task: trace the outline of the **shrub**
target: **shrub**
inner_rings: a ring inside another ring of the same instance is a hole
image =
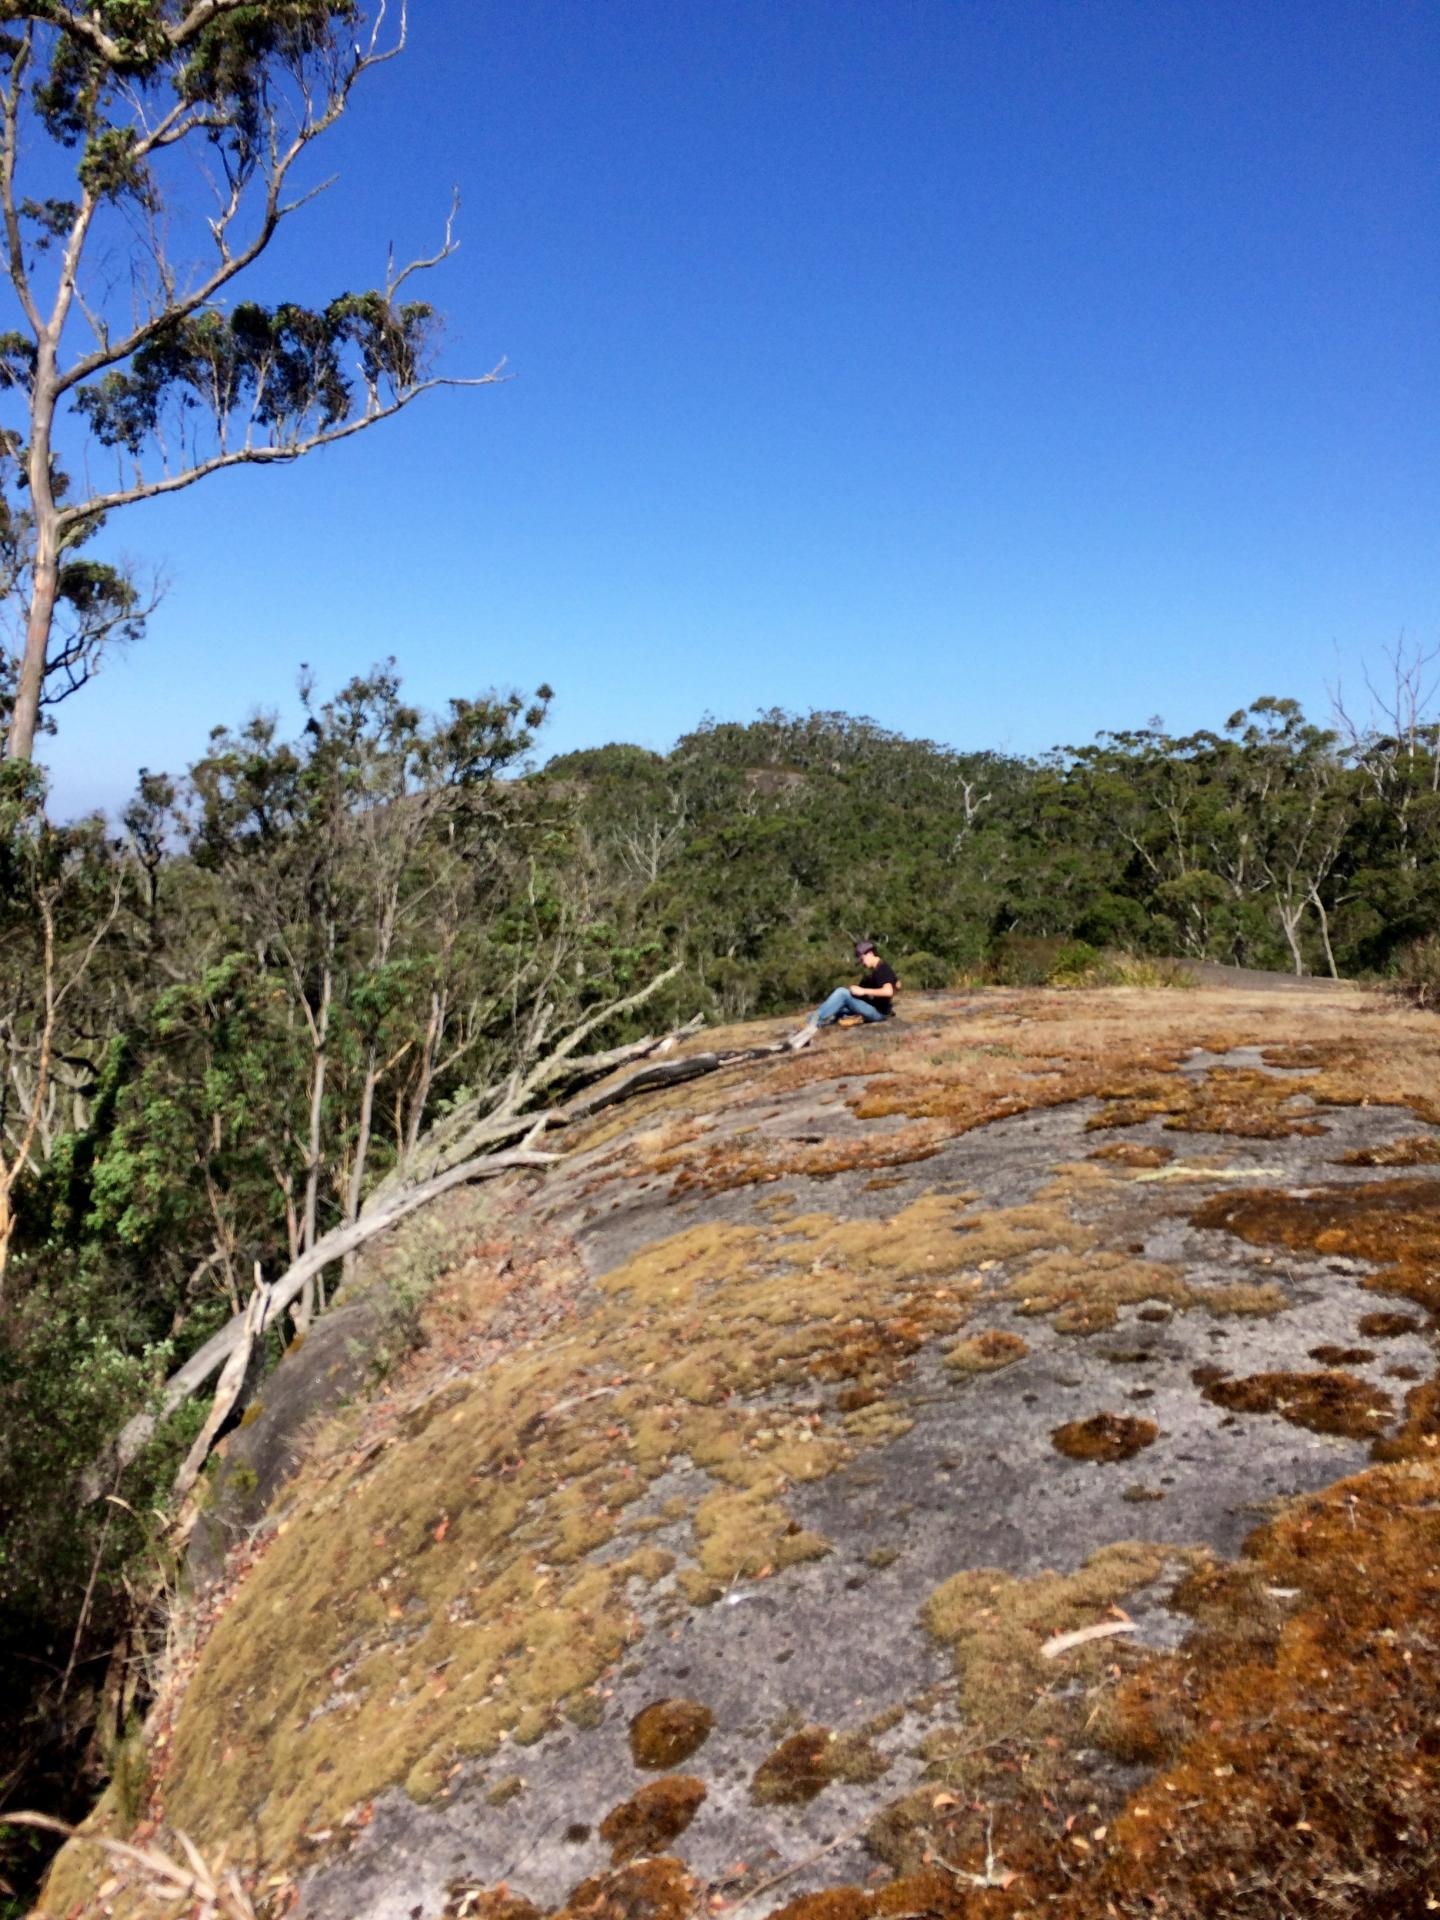
[[[1192,988],[1197,984],[1194,975],[1182,961],[1121,951],[1104,952],[1083,973],[1077,983],[1088,986],[1113,986],[1158,989]]]
[[[1401,951],[1392,984],[1393,990],[1410,1003],[1420,1008],[1440,1008],[1440,936],[1432,935],[1411,943]]]
[[[1007,986],[1042,986],[1078,973],[1100,956],[1087,943],[1066,938],[1005,934],[993,943],[987,963],[987,975],[994,983]]]
[[[902,955],[893,963],[904,988],[922,991],[943,988],[950,984],[954,971],[953,965],[932,952],[924,950]]]

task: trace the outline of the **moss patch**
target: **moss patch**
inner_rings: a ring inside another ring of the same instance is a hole
[[[1413,1135],[1382,1145],[1356,1149],[1341,1156],[1340,1164],[1367,1167],[1403,1167],[1440,1165],[1440,1137],[1433,1135]]]
[[[574,1888],[559,1913],[571,1920],[686,1920],[697,1904],[695,1884],[681,1862],[672,1856],[659,1856],[627,1864],[587,1879]]]
[[[442,1913],[442,1920],[540,1920],[540,1911],[529,1900],[514,1894],[506,1887],[493,1887],[462,1881],[452,1883],[447,1892],[447,1901]]]
[[[1232,1412],[1277,1414],[1294,1425],[1319,1433],[1374,1441],[1380,1427],[1394,1415],[1394,1403],[1386,1393],[1352,1374],[1325,1371],[1304,1373],[1266,1372],[1235,1379],[1223,1378],[1203,1386],[1204,1398]]]
[[[995,1371],[1016,1363],[1027,1355],[1031,1349],[1024,1338],[1012,1332],[992,1329],[961,1340],[948,1350],[944,1364],[952,1370],[967,1374]]]
[[[1110,1412],[1101,1412],[1085,1419],[1068,1423],[1052,1430],[1051,1443],[1055,1450],[1072,1459],[1097,1462],[1112,1463],[1131,1458],[1155,1441],[1159,1430],[1154,1422]]]
[[[666,1698],[653,1702],[641,1710],[630,1722],[629,1739],[632,1756],[637,1767],[655,1770],[668,1770],[688,1760],[705,1742],[714,1726],[714,1716],[709,1708],[688,1699]]]
[[[1366,1339],[1391,1339],[1421,1331],[1421,1322],[1412,1315],[1401,1312],[1383,1310],[1362,1315],[1357,1324],[1357,1331]]]
[[[708,1794],[702,1781],[688,1776],[669,1776],[643,1785],[636,1794],[610,1811],[599,1826],[600,1837],[612,1848],[612,1864],[618,1865],[640,1854],[653,1854],[670,1843],[688,1828]]]
[[[1174,1150],[1164,1145],[1125,1141],[1106,1144],[1093,1150],[1087,1157],[1093,1160],[1102,1161],[1137,1170],[1153,1170],[1166,1165],[1174,1159]]]
[[[890,1766],[889,1760],[864,1736],[838,1734],[825,1727],[811,1726],[788,1736],[757,1768],[750,1786],[751,1797],[760,1805],[797,1805],[807,1803],[834,1782],[867,1783],[880,1779]]]
[[[1430,1312],[1440,1312],[1440,1182],[1433,1178],[1413,1177],[1306,1189],[1302,1194],[1270,1189],[1238,1195],[1220,1194],[1202,1204],[1191,1217],[1197,1226],[1222,1229],[1258,1246],[1283,1246],[1308,1253],[1365,1259],[1380,1269],[1365,1281],[1369,1288],[1403,1295]]]
[[[1289,1297],[1275,1284],[1209,1287],[1134,1245],[1151,1145],[1120,1139],[1131,1117],[1265,1138],[1323,1128],[1327,1106],[1385,1103],[1439,1125],[1440,1032],[1413,1016],[1377,1015],[1357,1041],[1354,1002],[1275,994],[1214,1013],[1212,1032],[1164,995],[1007,996],[948,1036],[935,1020],[845,1053],[857,1117],[894,1116],[894,1130],[776,1139],[774,1098],[833,1081],[837,1048],[666,1093],[578,1132],[596,1202],[604,1187],[669,1170],[711,1190],[914,1163],[986,1120],[1083,1099],[1101,1102],[1096,1158],[1062,1170],[1026,1205],[984,1213],[961,1194],[932,1194],[875,1222],[797,1214],[786,1193],[751,1202],[750,1223],[687,1227],[590,1286],[550,1276],[540,1313],[508,1281],[503,1320],[461,1288],[425,1306],[433,1353],[408,1365],[383,1402],[322,1443],[287,1496],[291,1515],[219,1618],[175,1730],[157,1804],[213,1854],[283,1872],[301,1833],[341,1823],[384,1785],[442,1797],[467,1756],[496,1756],[496,1776],[521,1758],[508,1749],[591,1713],[639,1637],[646,1588],[663,1581],[663,1609],[709,1599],[826,1545],[797,1528],[789,1496],[901,1427],[911,1361],[928,1343],[959,1341],[998,1303],[1082,1337],[1128,1316],[1276,1311]],[[1049,1914],[1057,1920],[1280,1913],[1407,1920],[1440,1876],[1423,1821],[1437,1802],[1435,1654],[1417,1638],[1435,1607],[1440,1388],[1418,1381],[1393,1446],[1419,1464],[1381,1468],[1275,1525],[1238,1568],[1197,1572],[1185,1587],[1196,1632],[1172,1660],[1114,1638],[1042,1660],[1045,1638],[1095,1621],[1165,1569],[1166,1550],[1120,1545],[1067,1575],[962,1574],[931,1597],[926,1624],[953,1650],[963,1720],[926,1736],[927,1781],[871,1829],[877,1856],[902,1876],[887,1887],[832,1890],[806,1920]],[[1431,1310],[1440,1297],[1439,1186],[1416,1157],[1408,1178],[1296,1194],[1225,1193],[1203,1220],[1251,1240],[1373,1260],[1375,1284]],[[682,1920],[696,1894],[677,1860],[626,1863],[577,1887],[565,1911],[586,1920]],[[663,1523],[688,1532],[678,1565],[626,1537],[655,1480],[683,1460],[699,1485]],[[1278,1039],[1274,1063],[1312,1069],[1302,1083],[1228,1069],[1178,1073],[1197,1040],[1213,1050]],[[1166,1777],[1131,1794],[1085,1756],[1100,1738]],[[535,1920],[498,1888],[456,1891],[488,1920]],[[1362,1320],[1362,1339],[1420,1330],[1406,1314]],[[973,1886],[993,1848],[1013,1885]]]
[[[1429,1461],[1367,1472],[1296,1504],[1247,1543],[1245,1560],[1192,1581],[1181,1597],[1197,1618],[1196,1630],[1179,1654],[1124,1685],[1117,1702],[1132,1757],[1163,1767],[1109,1827],[1105,1851],[1049,1911],[1066,1920],[1157,1911],[1186,1920],[1222,1913],[1243,1920],[1270,1920],[1277,1914],[1398,1917],[1424,1911],[1440,1870],[1440,1842],[1433,1817],[1440,1772],[1433,1729],[1440,1718],[1440,1648],[1429,1628],[1440,1600],[1440,1471]]]

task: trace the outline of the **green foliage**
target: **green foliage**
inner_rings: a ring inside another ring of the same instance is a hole
[[[1399,955],[1393,981],[1396,992],[1416,1006],[1440,1009],[1440,936],[1432,935],[1405,947]]]
[[[991,950],[988,972],[996,984],[1012,987],[1041,986],[1049,984],[1071,984],[1098,961],[1097,951],[1085,942],[1071,939],[1008,934],[997,939]]]

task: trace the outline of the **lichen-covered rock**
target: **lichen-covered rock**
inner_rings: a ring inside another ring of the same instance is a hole
[[[1359,1024],[1345,988],[1245,991],[909,995],[899,1021],[646,1097],[579,1129],[556,1170],[465,1196],[394,1236],[382,1262],[403,1275],[410,1231],[448,1240],[413,1357],[317,1429],[313,1393],[287,1390],[284,1363],[243,1446],[295,1467],[259,1531],[185,1623],[194,1641],[152,1717],[140,1840],[177,1849],[176,1830],[241,1874],[260,1912],[312,1920],[683,1920],[735,1904],[800,1920],[1120,1915],[1315,1912],[1338,1886],[1357,1912],[1419,1912],[1439,1866],[1431,1840],[1440,1677],[1425,1622],[1440,1600],[1440,1387],[1425,1326],[1440,1306],[1440,1176],[1414,1129],[1439,1124],[1440,1028],[1420,1015],[1378,1006]],[[142,1866],[65,1851],[41,1907],[48,1916],[153,1913]],[[1143,1485],[1104,1465],[1144,1450]],[[1379,1380],[1414,1376],[1402,1409]],[[127,1831],[114,1798],[96,1828]]]

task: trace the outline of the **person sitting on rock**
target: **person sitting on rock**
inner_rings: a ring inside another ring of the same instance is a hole
[[[878,1022],[893,1013],[893,999],[898,983],[896,973],[879,955],[873,940],[866,938],[855,943],[855,954],[863,970],[860,979],[854,986],[836,988],[809,1017],[805,1024],[790,1038],[789,1047],[797,1051],[810,1043],[820,1028],[847,1016],[857,1017],[867,1022]]]

